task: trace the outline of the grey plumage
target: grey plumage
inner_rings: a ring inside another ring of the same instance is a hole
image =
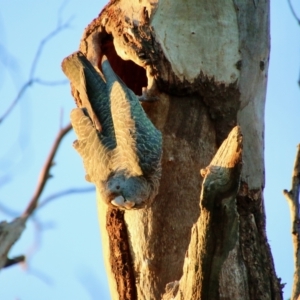
[[[105,201],[121,208],[138,208],[150,203],[157,194],[161,172],[162,138],[160,131],[156,129],[145,113],[137,97],[118,77],[112,69],[105,56],[102,61],[102,73],[88,61],[81,52],[77,52],[64,59],[62,65],[63,71],[70,80],[73,87],[78,91],[81,102],[77,103],[79,107],[71,111],[71,121],[78,139],[73,145],[82,157],[87,174],[86,178],[95,184]]]

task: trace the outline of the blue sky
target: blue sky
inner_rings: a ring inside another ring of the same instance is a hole
[[[109,300],[107,282],[103,264],[94,193],[67,196],[54,200],[36,213],[34,222],[30,221],[24,234],[12,250],[11,255],[28,254],[28,265],[24,266],[16,266],[3,270],[0,274],[0,299],[44,300],[61,299],[98,299],[100,294],[102,300]],[[285,300],[290,295],[293,272],[293,261],[290,228],[290,218],[287,204],[282,194],[284,188],[290,189],[292,169],[296,152],[296,146],[300,141],[299,126],[300,102],[298,81],[300,66],[300,28],[290,12],[287,1],[272,1],[271,14],[271,26],[272,44],[267,97],[265,127],[265,142],[266,178],[265,196],[268,238],[273,252],[277,274],[287,285],[285,289]],[[61,124],[67,124],[70,110],[75,106],[70,94],[69,84],[52,87],[36,85],[29,88],[17,107],[0,127],[1,142],[0,147],[0,203],[13,211],[5,215],[0,209],[0,220],[11,220],[24,210],[34,191],[39,173]],[[57,0],[49,1],[37,0],[11,1],[0,0],[0,116],[4,112],[28,77],[34,56],[41,40],[57,27],[58,13],[62,1]],[[84,29],[98,14],[106,2],[93,0],[78,1],[68,1],[59,16],[63,22],[71,19],[69,28],[61,32],[46,44],[37,66],[35,77],[49,81],[66,80],[59,66],[63,58],[78,49],[79,42]],[[46,186],[42,199],[59,191],[76,187],[91,187],[83,180],[84,176],[81,160],[72,148],[75,136],[70,132],[61,145],[52,170],[53,177]],[[295,10],[300,14],[300,4],[295,2]]]

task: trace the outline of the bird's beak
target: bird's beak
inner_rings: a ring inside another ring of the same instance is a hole
[[[130,209],[134,207],[135,205],[135,203],[131,201],[126,201],[124,202],[124,206],[126,209]]]
[[[111,202],[114,206],[127,209],[130,209],[135,206],[135,203],[131,201],[125,201],[124,197],[120,195],[120,196],[117,197],[112,200]]]

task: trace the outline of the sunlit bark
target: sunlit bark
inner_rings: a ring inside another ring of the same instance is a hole
[[[157,101],[144,104],[144,108],[153,122],[163,134],[162,178],[159,194],[150,208],[119,213],[103,204],[98,195],[100,223],[106,267],[113,299],[185,299],[282,299],[281,288],[275,273],[272,257],[266,236],[263,196],[264,178],[264,112],[269,53],[269,3],[265,1],[205,1],[194,0],[128,1],[111,1],[96,19],[86,28],[79,48],[92,63],[98,65],[103,55],[107,56],[114,70],[133,91],[144,98],[157,98]],[[205,188],[216,160],[222,165],[231,161],[229,176],[231,184],[227,190],[217,186],[212,197]],[[232,130],[236,138],[224,144],[220,154],[220,146]],[[241,161],[241,138],[243,142],[242,166]],[[199,174],[200,170],[209,166],[202,174],[204,179]]]

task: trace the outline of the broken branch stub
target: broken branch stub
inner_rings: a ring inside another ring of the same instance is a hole
[[[220,293],[229,299],[248,299],[248,295],[245,272],[245,267],[240,258],[239,248],[238,215],[236,205],[236,196],[238,191],[242,166],[242,136],[240,128],[237,126],[233,128],[228,137],[221,145],[208,167],[201,170],[201,175],[204,177],[200,199],[201,214],[197,222],[192,229],[191,241],[186,255],[183,270],[183,275],[178,285],[173,283],[174,293],[169,290],[164,296],[163,300],[172,299],[217,299]],[[238,274],[238,276],[229,276],[227,267],[230,263],[230,274]],[[235,278],[234,283],[232,282],[232,278]]]
[[[7,256],[9,251],[14,244],[20,237],[25,228],[26,218],[20,217],[22,218],[17,218],[11,222],[7,223],[6,221],[2,221],[0,224],[0,270],[5,267],[12,264],[9,263],[10,259]]]

